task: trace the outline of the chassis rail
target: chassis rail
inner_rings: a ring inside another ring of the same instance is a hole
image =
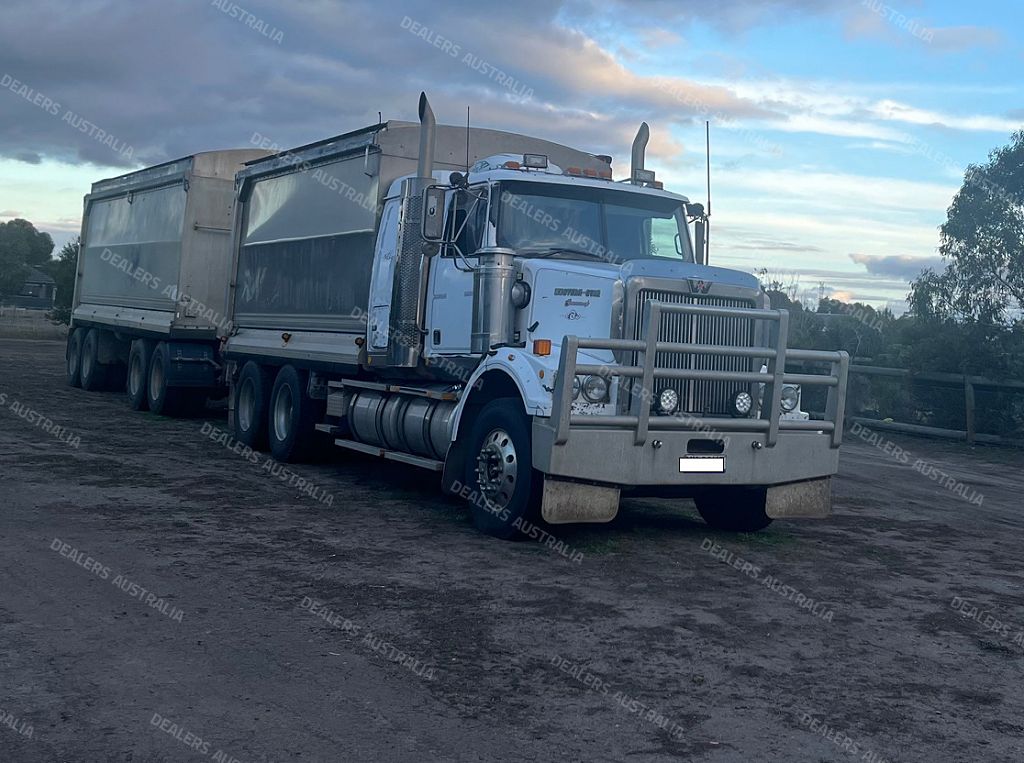
[[[602,427],[633,428],[635,445],[644,445],[651,430],[710,430],[764,433],[767,448],[776,445],[780,431],[823,431],[831,434],[831,448],[837,448],[841,445],[849,368],[849,355],[844,351],[818,351],[787,348],[789,312],[784,310],[768,310],[667,303],[651,301],[645,305],[643,320],[644,340],[583,338],[573,335],[564,336],[553,398],[552,421],[555,426],[555,444],[567,443],[572,427]],[[745,382],[765,385],[764,401],[757,418],[704,418],[684,413],[651,417],[651,404],[654,399],[654,382],[659,379],[680,379]],[[663,317],[668,314],[704,315],[751,319],[768,323],[769,346],[734,346],[664,342],[658,341]],[[576,414],[572,412],[572,387],[577,373],[619,378],[619,391],[624,389],[623,379],[635,379],[640,381],[631,388],[629,415]],[[802,421],[781,419],[781,393],[785,384],[828,386],[826,420]],[[755,372],[657,368],[654,363],[658,353],[744,357],[764,360],[767,370]],[[638,353],[639,365],[578,364],[577,352],[582,349]],[[830,363],[830,372],[826,374],[784,372],[787,361]]]

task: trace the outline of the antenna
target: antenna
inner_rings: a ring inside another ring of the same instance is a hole
[[[711,190],[710,157],[710,121],[706,120],[706,166],[707,200],[706,215],[709,219],[711,215]],[[705,243],[706,249],[704,261],[708,265],[710,250],[710,224],[707,225]]]
[[[470,167],[470,107],[468,104],[467,107],[466,134],[466,175],[468,179]]]

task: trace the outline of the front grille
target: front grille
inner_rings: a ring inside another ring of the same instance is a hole
[[[663,313],[658,341],[680,343],[738,346],[753,346],[755,338],[755,320],[742,318]],[[680,410],[697,415],[715,414],[730,415],[730,400],[735,391],[748,388],[743,383],[699,380],[663,379],[656,382],[655,394],[667,387],[675,388],[680,400]],[[687,294],[649,289],[640,289],[632,301],[632,338],[644,340],[643,331],[644,304],[651,300],[673,304],[691,304],[745,308],[756,307],[751,300]],[[737,371],[754,371],[752,358],[674,353],[657,353],[655,361],[656,368]],[[633,365],[638,364],[638,357],[635,353],[632,360]]]

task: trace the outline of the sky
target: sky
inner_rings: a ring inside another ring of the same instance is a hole
[[[711,122],[712,264],[749,271],[764,270],[813,303],[820,294],[904,310],[908,283],[925,267],[941,268],[938,232],[967,165],[980,162],[1024,125],[1024,3],[1019,0],[701,0],[473,0],[376,2],[312,0],[297,3],[215,0],[5,0],[0,23],[0,222],[22,216],[53,236],[58,248],[79,231],[83,196],[95,180],[200,151],[252,145],[256,133],[283,147],[296,146],[388,119],[415,120],[418,93],[425,89],[440,123],[463,124],[468,105],[474,125],[525,133],[614,157],[615,177],[628,175],[629,147],[642,119],[652,128],[647,163],[670,190],[705,200],[705,121]]]

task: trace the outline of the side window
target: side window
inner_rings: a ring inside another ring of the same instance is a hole
[[[456,206],[455,213],[451,217],[453,224],[453,232],[457,234],[456,244],[464,256],[468,256],[474,253],[480,248],[483,241],[487,222],[487,189],[479,187],[471,190],[471,192],[461,191],[457,194],[455,201]]]

